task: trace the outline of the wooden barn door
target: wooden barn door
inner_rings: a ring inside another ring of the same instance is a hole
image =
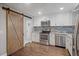
[[[9,55],[15,52],[23,47],[23,16],[18,14],[11,11],[7,11],[6,15],[7,13],[7,21],[6,19],[7,23],[6,21],[7,29],[7,54]]]

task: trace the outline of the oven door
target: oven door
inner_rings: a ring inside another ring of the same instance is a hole
[[[42,33],[40,35],[40,43],[45,45],[49,45],[49,35],[50,34]]]

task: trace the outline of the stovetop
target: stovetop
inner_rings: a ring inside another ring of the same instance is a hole
[[[49,31],[43,31],[40,33],[44,33],[49,34],[51,32]]]

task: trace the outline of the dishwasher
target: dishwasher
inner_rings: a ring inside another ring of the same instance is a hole
[[[55,34],[55,46],[65,48],[66,40],[65,35],[63,34]]]

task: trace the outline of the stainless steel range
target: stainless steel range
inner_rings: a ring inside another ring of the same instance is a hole
[[[50,43],[49,44],[50,38],[50,21],[43,21],[42,23],[41,21],[42,32],[40,32],[40,43],[42,44],[49,45]]]
[[[40,43],[42,44],[49,45],[50,35],[49,36],[50,32],[46,31],[44,31],[40,33]]]

